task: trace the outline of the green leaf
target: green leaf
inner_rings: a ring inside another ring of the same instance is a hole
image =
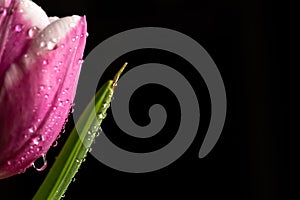
[[[94,99],[91,100],[76,124],[76,128],[73,129],[56,160],[49,171],[45,179],[32,200],[53,200],[60,199],[66,191],[68,187],[86,156],[87,153],[100,127],[102,121],[106,115],[106,110],[109,108],[114,89],[120,76],[127,64],[126,62],[116,75],[113,80],[110,80],[105,83],[96,94]]]

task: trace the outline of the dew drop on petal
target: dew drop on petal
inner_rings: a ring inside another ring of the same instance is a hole
[[[41,141],[43,140],[42,136],[38,135],[40,136],[35,137],[33,140],[34,145],[38,145],[40,141]]]
[[[11,165],[11,161],[7,161],[7,165]]]
[[[58,145],[58,141],[56,140],[53,144],[52,146],[55,147]]]
[[[43,65],[47,65],[49,63],[48,60],[43,60],[42,64],[43,62]]]
[[[30,28],[29,28],[27,33],[28,37],[33,38],[38,34],[39,30],[39,28],[35,26],[34,26]]]
[[[24,161],[25,159],[25,157],[23,155],[21,158],[21,161]]]
[[[40,85],[39,89],[41,90],[39,91],[42,91],[46,88],[45,87],[44,85]]]
[[[57,48],[57,46],[55,42],[49,41],[47,44],[47,48],[49,51],[53,50]]]
[[[31,125],[33,126],[29,127],[28,131],[30,132],[28,133],[34,133],[36,130],[36,126],[35,125]]]
[[[0,7],[0,15],[6,15],[7,13],[7,9],[2,7]]]
[[[38,171],[44,171],[42,170],[46,169],[47,165],[46,155],[42,155],[42,163],[40,163],[40,159],[38,159],[33,163],[32,164],[33,168]],[[41,166],[37,166],[41,164],[42,164]]]
[[[40,44],[41,49],[42,48],[45,47],[46,44],[43,40]]]
[[[79,59],[78,62],[78,64],[81,64],[85,61],[83,59]]]
[[[60,101],[58,105],[61,107],[64,105],[62,101]]]
[[[23,25],[21,24],[17,24],[17,26],[16,24],[14,28],[15,32],[19,32],[18,33],[22,31],[23,29]]]
[[[49,96],[50,95],[46,94],[44,96],[47,100]]]

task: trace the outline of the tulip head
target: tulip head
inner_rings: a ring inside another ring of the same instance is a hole
[[[0,0],[0,179],[8,177],[25,171],[26,168],[30,167],[35,160],[46,154],[52,144],[56,139],[63,127],[67,118],[74,99],[76,89],[81,66],[83,53],[86,41],[86,31],[87,27],[85,17],[74,16],[61,18],[48,18],[44,11],[30,0]]]

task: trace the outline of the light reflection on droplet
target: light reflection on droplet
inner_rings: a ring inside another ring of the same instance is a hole
[[[43,158],[42,162],[42,166],[39,167],[35,165],[39,164],[37,162],[39,161],[37,160],[33,163],[32,164],[33,168],[38,171],[44,171],[42,170],[46,169],[47,165],[46,155],[42,155],[42,160]]]
[[[22,24],[19,24],[15,25],[15,29],[14,27],[15,32],[19,32],[18,33],[22,31],[23,29],[23,25]]]

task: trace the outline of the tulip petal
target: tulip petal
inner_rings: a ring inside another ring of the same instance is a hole
[[[3,75],[7,69],[10,65],[12,63],[19,59],[28,49],[30,45],[30,41],[43,29],[47,26],[50,22],[45,12],[36,4],[29,0],[22,0],[18,1],[14,0],[0,0],[0,86],[2,83]]]
[[[31,41],[28,49],[25,53],[26,56],[9,66],[4,76],[3,82],[3,86],[0,90],[0,108],[1,112],[0,119],[0,179],[19,173],[28,167],[37,159],[46,153],[59,134],[67,118],[74,99],[79,74],[82,62],[82,57],[86,40],[86,22],[85,17],[73,16],[59,19],[54,21],[44,29]],[[21,113],[20,115],[16,116],[17,113]],[[5,117],[2,113],[6,113]]]

